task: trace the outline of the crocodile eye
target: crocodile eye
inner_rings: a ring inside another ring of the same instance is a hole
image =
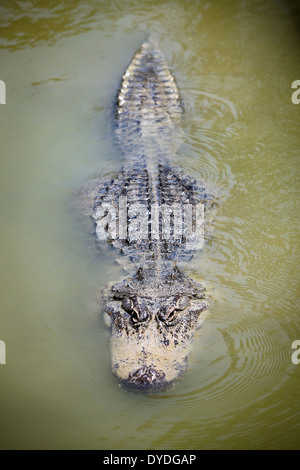
[[[144,304],[139,305],[137,300],[135,296],[131,298],[127,297],[124,298],[122,303],[122,307],[125,311],[131,315],[131,319],[133,324],[137,324],[146,321],[149,317],[149,312],[147,306]]]
[[[122,304],[122,308],[128,313],[131,313],[133,309],[133,302],[129,297],[125,297],[123,300]]]
[[[183,310],[189,306],[190,304],[190,300],[187,296],[183,296],[178,299],[176,304],[175,307],[176,310]]]
[[[174,306],[170,304],[167,305],[162,307],[160,310],[158,315],[159,319],[165,322],[168,321],[170,321],[174,314]]]

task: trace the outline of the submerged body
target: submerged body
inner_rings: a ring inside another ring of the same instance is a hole
[[[104,296],[105,320],[111,327],[111,346],[112,370],[122,384],[131,389],[151,391],[166,388],[185,373],[194,333],[202,318],[207,305],[203,287],[185,275],[177,266],[191,259],[196,249],[200,248],[203,235],[203,210],[209,199],[203,186],[199,185],[181,170],[172,165],[172,161],[180,144],[182,133],[182,109],[177,87],[164,58],[156,44],[149,41],[144,43],[124,73],[115,109],[115,129],[118,142],[126,163],[120,173],[110,181],[93,183],[89,194],[93,201],[92,215],[96,223],[96,234],[100,240],[105,239],[129,258],[136,270],[135,274],[107,289]]]

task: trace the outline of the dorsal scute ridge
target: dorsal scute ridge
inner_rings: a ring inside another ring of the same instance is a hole
[[[162,53],[156,44],[151,41],[146,41],[135,55],[123,75],[120,90],[117,97],[116,112],[117,127],[116,131],[119,142],[123,149],[131,145],[134,133],[137,143],[140,139],[140,134],[146,129],[149,134],[155,135],[160,134],[169,136],[167,140],[172,139],[172,135],[181,129],[181,122],[182,108],[178,88]]]

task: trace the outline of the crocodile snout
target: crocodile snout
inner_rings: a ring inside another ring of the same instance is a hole
[[[130,373],[127,380],[123,381],[123,385],[127,388],[133,390],[139,391],[143,390],[148,391],[161,389],[166,388],[169,384],[165,378],[165,373],[162,371],[154,369],[155,368],[145,366],[140,368],[135,371]]]

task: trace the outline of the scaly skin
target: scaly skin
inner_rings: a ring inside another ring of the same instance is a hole
[[[168,387],[185,373],[188,363],[188,357],[190,353],[195,329],[201,324],[203,313],[207,306],[204,298],[204,288],[187,277],[177,268],[157,274],[156,267],[145,269],[140,268],[135,276],[113,286],[108,293],[105,306],[106,318],[112,328],[111,340],[112,370],[123,385],[130,389],[151,391]]]
[[[157,45],[150,41],[143,44],[124,74],[115,109],[115,129],[118,142],[125,159],[124,167],[116,178],[105,183],[95,182],[88,195],[93,198],[93,214],[98,230],[106,225],[107,234],[110,220],[102,209],[102,204],[111,204],[115,209],[118,218],[119,201],[122,196],[127,198],[127,210],[125,222],[129,228],[139,211],[130,212],[130,205],[137,203],[148,210],[148,231],[143,239],[130,238],[130,231],[121,239],[117,230],[116,237],[108,236],[108,242],[127,256],[136,267],[136,274],[108,288],[104,297],[105,320],[111,327],[111,345],[112,371],[123,385],[133,390],[155,391],[168,387],[186,372],[194,332],[204,316],[207,305],[203,287],[187,277],[176,265],[180,262],[190,260],[197,246],[187,242],[185,235],[167,238],[163,236],[162,218],[157,226],[158,234],[154,239],[151,230],[154,223],[152,206],[167,207],[173,203],[181,207],[187,204],[195,205],[201,202],[206,206],[209,199],[204,189],[181,170],[173,166],[171,162],[179,146],[182,134],[182,108],[176,84]]]

